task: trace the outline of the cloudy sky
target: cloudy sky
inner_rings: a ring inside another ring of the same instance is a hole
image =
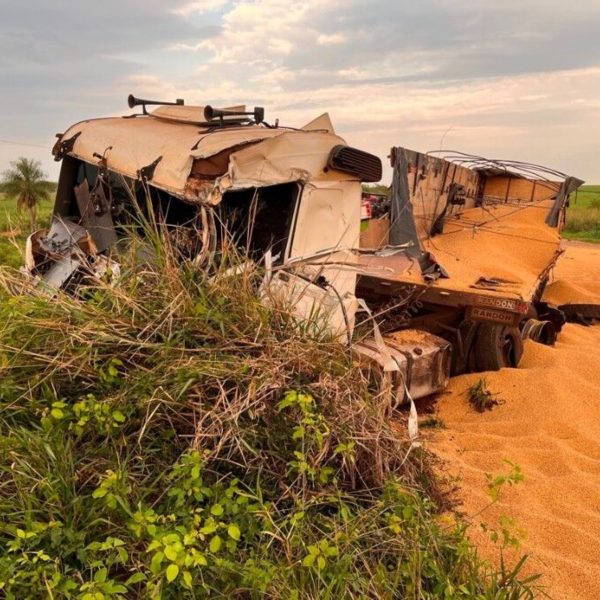
[[[441,148],[457,149],[498,158],[511,158],[538,162],[600,184],[600,2],[596,0],[409,0],[347,0],[341,3],[330,0],[99,0],[0,0],[0,172],[15,158],[22,155],[39,158],[53,179],[59,170],[49,153],[55,134],[83,118],[127,113],[126,96],[131,92],[140,97],[164,99],[185,98],[187,104],[228,105],[242,103],[265,106],[267,119],[297,126],[328,110],[339,133],[350,143],[385,157],[393,144],[425,151]]]

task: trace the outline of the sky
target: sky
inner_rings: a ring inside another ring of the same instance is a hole
[[[498,0],[347,0],[343,2],[328,0],[169,0],[0,0],[0,172],[21,155],[39,159],[50,178],[57,179],[59,166],[49,154],[56,134],[84,118],[128,114],[126,95],[163,100],[185,99],[186,104],[265,106],[267,121],[299,126],[328,111],[338,133],[353,145],[386,159],[392,145],[423,151],[442,149],[460,150],[493,158],[509,158],[542,164],[600,184],[600,2],[596,0]],[[390,169],[386,166],[383,182],[390,183]]]

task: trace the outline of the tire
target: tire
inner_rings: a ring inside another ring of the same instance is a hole
[[[567,304],[559,306],[559,310],[563,311],[568,321],[572,322],[588,324],[591,321],[595,319],[600,320],[600,304]]]
[[[523,352],[523,344],[519,328],[489,323],[480,323],[474,345],[475,364],[479,371],[496,371],[502,368],[514,368],[518,366]]]

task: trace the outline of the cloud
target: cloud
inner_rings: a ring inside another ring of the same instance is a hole
[[[402,145],[424,151],[438,149],[445,133],[444,146],[493,157],[512,158],[544,164],[592,180],[600,180],[597,162],[597,140],[588,132],[600,130],[600,66],[574,70],[484,78],[473,81],[455,80],[442,83],[402,81],[380,82],[344,81],[316,90],[310,89],[289,94],[284,87],[294,72],[283,70],[261,75],[251,89],[242,81],[207,82],[200,92],[185,82],[160,79],[131,79],[131,85],[143,86],[166,98],[181,96],[191,103],[227,106],[237,102],[266,106],[266,120],[271,123],[278,117],[283,125],[300,126],[328,110],[339,134],[352,144],[385,158],[393,145]],[[390,179],[390,168],[385,168],[384,179]]]
[[[83,118],[113,113],[123,108],[126,91],[119,87],[119,82],[136,73],[152,67],[146,60],[163,52],[166,45],[179,41],[195,41],[214,34],[214,29],[165,12],[164,3],[157,0],[135,1],[107,0],[93,4],[60,0],[31,0],[19,3],[1,0],[2,16],[0,23],[0,87],[2,91],[2,110],[0,114],[0,137],[52,145],[54,133]],[[3,155],[17,150],[3,147]],[[29,147],[23,147],[22,153],[30,152]],[[56,167],[50,161],[48,167]]]
[[[253,74],[263,80],[270,71],[304,71],[306,76],[287,79],[288,92],[309,88],[316,89],[348,79],[370,81],[442,81],[561,70],[595,65],[600,62],[600,46],[589,44],[600,24],[600,4],[585,0],[574,10],[562,3],[531,0],[526,9],[514,0],[507,0],[501,4],[457,0],[450,4],[433,0],[390,3],[385,0],[350,0],[340,9],[339,4],[329,1],[241,0],[226,9],[221,19],[219,32],[184,49],[196,51],[214,67],[213,76],[241,78],[251,84]]]
[[[326,11],[328,3],[333,0],[309,0],[286,2],[279,0],[263,0],[249,1],[237,2],[223,17],[220,35],[214,37],[201,43],[199,47],[212,53],[214,64],[226,64],[236,62],[245,63],[263,61],[268,65],[277,63],[281,56],[289,55],[298,49],[314,42],[319,33],[310,26],[310,16],[319,10]]]
[[[188,16],[192,14],[202,14],[218,10],[227,4],[227,0],[193,0],[170,10],[174,14],[184,16]]]
[[[342,5],[332,0],[183,0],[166,6],[162,0],[108,0],[90,5],[59,0],[9,4],[2,0],[5,4],[0,30],[0,85],[4,91],[0,136],[51,144],[52,134],[79,119],[123,112],[126,93],[168,99],[184,97],[188,103],[265,105],[270,120],[277,116],[297,126],[328,109],[342,134],[354,143],[385,156],[391,144],[404,144],[427,150],[438,145],[440,137],[451,126],[445,142],[479,153],[515,155],[600,179],[591,132],[599,127],[600,45],[593,42],[600,27],[600,4],[595,0],[580,0],[569,5],[556,0],[486,2],[482,0],[422,1],[348,0]],[[0,163],[10,151],[1,147]]]
[[[335,33],[331,34],[319,34],[317,38],[317,44],[321,46],[328,46],[340,44],[346,41],[346,36],[341,33]]]

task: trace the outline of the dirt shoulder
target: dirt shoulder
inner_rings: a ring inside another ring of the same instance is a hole
[[[544,582],[553,598],[600,598],[600,435],[600,326],[587,327],[569,324],[562,330],[555,348],[527,342],[520,368],[485,374],[490,390],[497,393],[504,403],[485,414],[475,413],[466,402],[465,390],[480,378],[480,374],[460,376],[452,380],[448,394],[441,397],[438,406],[438,416],[447,426],[430,437],[429,447],[445,461],[445,468],[450,475],[459,477],[458,499],[461,511],[468,515],[475,515],[488,504],[485,473],[498,473],[507,470],[501,461],[505,458],[520,465],[526,478],[523,483],[503,490],[500,501],[473,521],[476,525],[482,521],[497,528],[499,516],[506,515],[515,519],[517,525],[527,533],[521,548],[531,555],[529,570],[545,573]],[[568,243],[547,292],[549,298],[562,299],[577,292],[587,300],[600,301],[600,247],[592,244]],[[475,527],[473,536],[490,558],[497,558],[497,551],[485,535]]]

